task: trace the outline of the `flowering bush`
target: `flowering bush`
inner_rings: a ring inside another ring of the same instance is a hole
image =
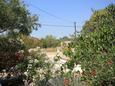
[[[24,49],[24,46],[20,40],[11,38],[9,37],[0,37],[0,70],[5,69],[7,69],[13,66],[14,66],[21,61],[24,57],[23,52],[19,52],[23,49]]]
[[[85,69],[85,73],[83,77],[84,80],[91,81],[92,85],[97,86],[102,85],[102,84],[107,82],[111,83],[112,78],[115,76],[115,63],[114,65],[115,59],[114,60],[115,54],[115,42],[114,38],[115,38],[115,28],[114,24],[115,20],[115,5],[111,5],[106,8],[102,10],[98,11],[95,11],[91,18],[90,19],[84,26],[84,28],[79,36],[78,35],[77,41],[75,45],[75,55],[70,55],[73,56],[76,61],[81,63],[83,69]],[[108,83],[107,86],[109,85]]]
[[[26,79],[28,80],[32,80],[34,84],[38,84],[37,85],[39,84],[39,86],[43,86],[43,84],[46,84],[46,83],[49,79],[51,75],[50,72],[50,63],[47,61],[45,60],[47,60],[45,54],[41,53],[40,49],[36,48],[35,52],[33,52],[33,51],[29,53],[27,57],[24,61],[17,65],[17,68],[22,70],[22,68],[25,75],[26,75]],[[43,83],[41,82],[45,79],[46,81]]]

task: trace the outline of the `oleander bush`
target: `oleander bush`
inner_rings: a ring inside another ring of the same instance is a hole
[[[113,79],[115,76],[115,15],[115,5],[113,4],[110,5],[104,9],[96,11],[95,10],[89,21],[87,21],[83,27],[83,29],[80,34],[76,39],[76,41],[74,45],[74,53],[71,53],[71,51],[69,51],[70,58],[71,56],[73,60],[70,60],[69,65],[70,67],[74,65],[72,64],[75,62],[77,62],[81,64],[83,69],[84,69],[84,73],[82,79],[87,81],[91,83],[92,86],[107,86],[110,84],[112,84],[114,86],[115,82],[114,83],[111,81],[115,81]]]

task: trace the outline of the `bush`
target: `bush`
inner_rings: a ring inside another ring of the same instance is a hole
[[[74,53],[70,52],[72,51],[70,50],[65,53],[70,56],[68,57],[71,57],[71,59],[68,63],[69,68],[70,67],[73,66],[73,63],[77,63],[76,62],[81,64],[83,69],[84,69],[83,80],[88,81],[94,86],[107,86],[112,83],[110,82],[114,79],[112,79],[115,75],[115,40],[115,23],[115,5],[111,4],[113,5],[110,5],[104,9],[98,11],[94,11],[94,13],[91,17],[89,21],[87,21],[83,28],[83,29],[80,34],[76,39],[76,41],[74,45]],[[103,84],[105,85],[102,85]]]
[[[20,50],[24,49],[24,47],[20,40],[15,39],[7,37],[0,37],[0,70],[5,69],[7,69],[13,66],[14,66],[22,60],[24,56],[23,53],[19,52]]]

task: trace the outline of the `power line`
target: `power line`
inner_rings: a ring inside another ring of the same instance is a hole
[[[71,25],[67,25],[69,26],[65,25],[61,25],[57,24],[59,25],[51,24],[42,24],[41,22],[41,26],[45,26],[52,27],[70,27],[74,28],[74,24],[73,26]],[[76,26],[78,28],[83,26]]]
[[[61,25],[55,25],[45,24],[41,24],[41,26],[45,26],[54,27],[73,27],[75,26],[71,26]]]
[[[52,25],[48,24],[41,24],[41,26],[56,27],[68,27],[75,28],[75,36],[76,38],[76,34],[77,30],[76,32],[76,27],[80,27],[75,25],[77,24],[76,23],[68,20],[66,19],[64,19],[53,14],[43,9],[42,9],[37,6],[33,5],[34,4],[29,3],[31,6],[44,13],[52,17],[54,17],[54,18],[65,22],[65,21],[70,23],[70,22],[75,24],[73,26],[61,25],[54,25],[50,24]]]
[[[69,22],[70,24],[70,22],[73,23],[72,21],[59,17],[43,9],[39,8],[39,7],[32,4],[28,2],[31,6],[44,13],[57,19],[63,21]]]

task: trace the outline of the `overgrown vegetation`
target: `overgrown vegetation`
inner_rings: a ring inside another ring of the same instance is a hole
[[[37,46],[39,46],[42,48],[47,48],[51,47],[56,48],[54,47],[60,46],[60,42],[70,40],[68,37],[60,38],[62,39],[57,39],[51,35],[47,36],[46,37],[42,39],[38,39],[30,37],[29,35],[32,31],[33,30],[37,29],[37,18],[35,15],[31,15],[25,6],[26,5],[19,0],[0,0],[0,10],[1,8],[0,15],[0,71],[4,69],[8,70],[12,67],[17,69],[21,73],[25,73],[26,77],[26,80],[33,80],[34,84],[41,86],[43,86],[53,75],[51,68],[52,67],[51,63],[47,61],[46,56],[41,52],[40,51]],[[115,5],[113,4],[110,5],[104,9],[98,10],[99,11],[94,11],[92,16],[91,17],[85,24],[81,32],[70,45],[64,47],[64,54],[71,58],[70,59],[65,65],[70,69],[70,73],[65,73],[63,72],[64,68],[62,66],[59,71],[56,71],[55,76],[56,77],[60,76],[63,77],[67,77],[71,78],[73,77],[71,72],[73,68],[75,63],[77,64],[81,64],[83,71],[82,80],[89,83],[93,86],[102,86],[115,85],[114,76],[115,78]],[[29,52],[27,51],[31,48],[36,48],[32,50],[34,51]],[[69,83],[69,79],[68,79],[64,81],[68,83]],[[45,83],[43,82],[45,79]]]
[[[75,53],[69,55],[74,59],[70,61],[71,67],[74,62],[77,62],[81,64],[84,71],[83,80],[89,81],[93,86],[97,86],[101,85],[108,86],[110,84],[112,84],[114,86],[112,81],[115,76],[115,41],[115,9],[115,5],[112,4],[110,5],[104,9],[96,11],[95,10],[89,21],[87,21],[83,27],[83,31],[82,29],[80,36],[76,38],[77,40],[77,41],[75,45]]]
[[[0,0],[0,10],[1,8],[0,15],[0,35],[1,33],[0,42],[0,65],[1,69],[0,70],[3,69],[7,69],[8,67],[15,66],[18,61],[16,61],[20,59],[20,55],[19,53],[20,51],[25,49],[25,47],[22,40],[20,38],[20,34],[22,34],[29,35],[33,29],[34,29],[38,28],[36,27],[37,25],[36,20],[37,22],[37,17],[35,15],[31,15],[27,9],[26,8],[24,3],[23,3],[19,0]]]

